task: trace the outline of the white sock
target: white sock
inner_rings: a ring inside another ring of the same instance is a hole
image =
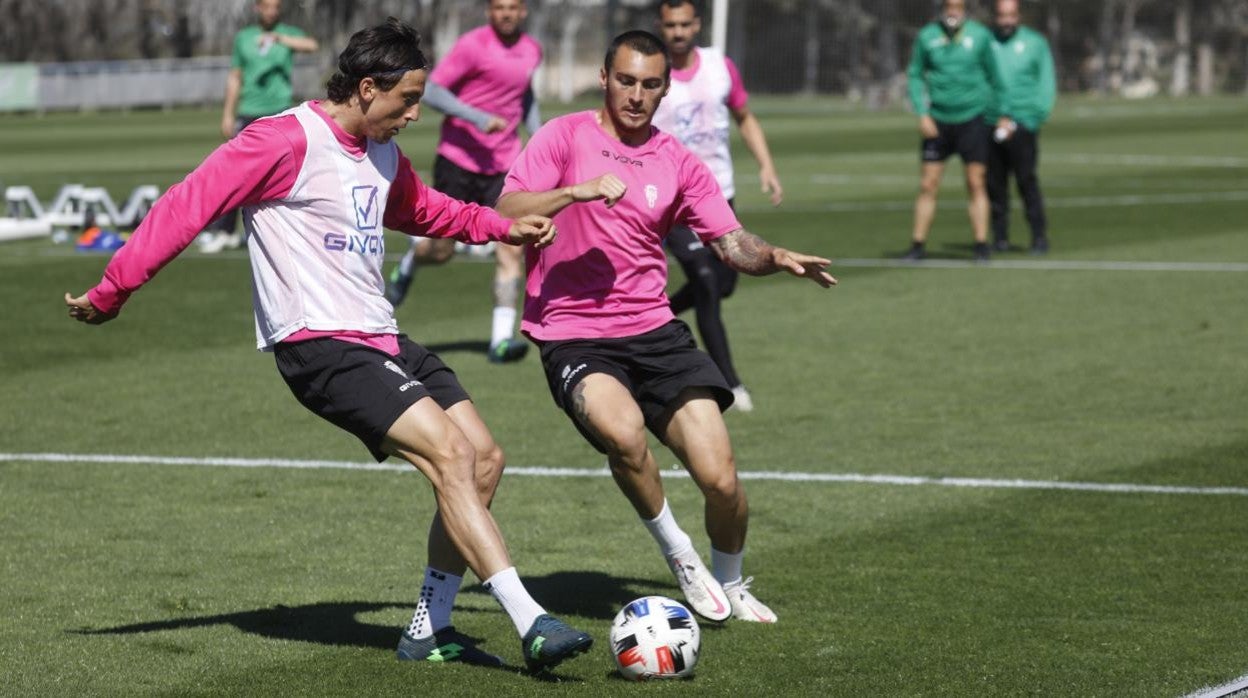
[[[492,329],[490,347],[495,347],[503,341],[512,338],[514,333],[514,327],[517,314],[515,307],[507,306],[496,306],[493,310]]]
[[[510,567],[497,573],[483,583],[510,617],[519,635],[523,637],[533,624],[537,617],[545,613],[544,609],[530,596],[520,580],[514,567]]]
[[[662,553],[665,557],[692,552],[693,548],[691,539],[679,526],[675,520],[666,499],[659,515],[650,521],[643,518],[643,522],[660,547]]]
[[[462,582],[462,577],[439,571],[431,567],[426,567],[425,576],[416,610],[407,632],[417,639],[432,636],[434,632],[450,625],[450,617],[454,601]]]
[[[414,275],[416,266],[416,247],[414,243],[409,248],[400,261],[399,266],[399,271],[400,275],[409,277]]]
[[[713,576],[725,587],[731,584],[740,582],[742,578],[742,567],[744,550],[734,554],[721,552],[712,547],[711,551],[712,571]]]

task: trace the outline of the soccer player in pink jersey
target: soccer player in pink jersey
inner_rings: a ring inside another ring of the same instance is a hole
[[[492,207],[499,195],[505,175],[521,148],[518,128],[522,120],[531,135],[542,125],[532,85],[533,76],[542,59],[542,47],[520,28],[528,14],[524,0],[487,0],[486,25],[463,34],[431,72],[425,103],[445,114],[433,170],[434,188],[456,198]],[[529,343],[515,337],[516,309],[522,275],[520,248],[500,245],[495,250],[494,303],[488,357],[494,364],[519,360],[527,354]],[[386,295],[397,306],[406,295],[419,263],[443,264],[453,256],[454,240],[416,240],[391,274]]]
[[[783,193],[762,127],[747,105],[748,95],[734,62],[718,50],[698,47],[694,42],[701,29],[701,0],[664,0],[657,5],[659,30],[672,59],[671,87],[654,116],[654,126],[674,135],[709,166],[731,206],[735,196],[733,165],[729,145],[729,122],[735,120],[745,144],[758,162],[762,192],[769,194],[773,206],[781,204]],[[753,410],[752,398],[737,373],[731,357],[727,333],[721,314],[721,299],[733,294],[738,273],[719,260],[688,227],[676,225],[668,235],[667,244],[688,278],[685,284],[671,296],[672,311],[678,315],[692,307],[704,347],[723,373],[734,393],[734,408],[746,412]]]
[[[411,234],[481,243],[492,241],[541,247],[555,239],[550,219],[532,214],[508,220],[486,207],[460,202],[424,185],[391,138],[418,117],[428,71],[415,29],[391,17],[385,24],[353,34],[327,87],[328,97],[255,122],[219,148],[159,200],[125,246],[110,261],[99,284],[80,297],[64,296],[71,318],[95,325],[115,318],[128,297],[191,243],[203,224],[229,208],[243,207],[253,273],[256,328],[259,348],[274,353],[279,372],[302,405],[359,438],[378,461],[392,455],[408,461],[432,482],[438,506],[428,536],[428,565],[417,609],[397,648],[399,659],[503,665],[502,659],[479,649],[449,623],[453,602],[466,569],[472,569],[508,613],[522,639],[522,653],[530,670],[541,671],[590,648],[593,639],[544,612],[523,587],[488,507],[503,470],[503,455],[454,373],[438,357],[398,332],[390,303],[383,297],[383,226]]]
[[[539,345],[552,396],[588,441],[606,455],[616,482],[650,530],[694,611],[707,618],[775,622],[778,616],[749,591],[750,581],[741,575],[749,511],[722,414],[734,398],[715,362],[697,348],[688,327],[674,317],[665,294],[668,270],[662,241],[674,225],[687,225],[733,269],[757,276],[785,271],[827,287],[837,283],[825,270],[831,261],[773,246],[741,227],[708,167],[674,137],[651,126],[651,119],[669,85],[670,63],[662,41],[646,31],[630,31],[614,39],[599,77],[605,96],[604,107],[549,120],[529,142],[510,172],[497,208],[503,216],[550,215],[563,234],[552,246],[526,249],[528,273],[522,331]],[[689,536],[679,527],[666,500],[657,465],[647,443],[647,427],[679,457],[705,496],[705,525],[711,541],[712,572],[705,567]]]

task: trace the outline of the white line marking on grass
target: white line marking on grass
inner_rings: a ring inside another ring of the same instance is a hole
[[[1039,271],[1059,270],[1064,271],[1118,271],[1141,272],[1226,272],[1241,273],[1248,272],[1248,263],[1182,262],[1155,262],[1052,260],[1006,260],[994,259],[987,264],[966,260],[942,259],[926,259],[918,262],[898,259],[849,258],[845,259],[834,259],[832,267],[893,268],[937,268],[956,269],[969,268],[1000,269],[1013,269]]]
[[[1060,209],[1067,208],[1107,208],[1208,203],[1236,203],[1248,201],[1248,191],[1224,191],[1220,192],[1205,192],[1134,194],[1087,197],[1046,197],[1045,203],[1048,208]],[[822,204],[786,206],[782,211],[788,213],[844,213],[867,212],[901,212],[913,210],[914,200],[887,200],[883,201],[845,201]],[[955,200],[946,200],[938,203],[938,209],[949,210],[963,208],[965,204]],[[739,207],[745,212],[772,211],[772,207],[759,204]]]
[[[790,482],[814,482],[918,486],[938,486],[967,488],[1054,490],[1138,494],[1164,494],[1248,496],[1248,487],[1177,486],[1124,483],[1104,483],[1001,479],[822,473],[770,471],[739,471],[739,477],[748,480]],[[413,472],[412,466],[395,463],[367,463],[346,461],[263,458],[190,457],[105,454],[41,453],[0,453],[0,461],[102,464],[143,464],[218,467],[263,467],[305,469],[332,469],[397,472]],[[534,477],[607,477],[611,474],[607,468],[563,468],[536,466],[519,467],[507,467],[505,472],[510,475]],[[686,471],[674,466],[672,470],[663,471],[665,476],[688,478]]]
[[[1189,694],[1183,698],[1223,698],[1238,692],[1248,690],[1248,675],[1246,675],[1227,683],[1219,686],[1203,689],[1198,692]]]

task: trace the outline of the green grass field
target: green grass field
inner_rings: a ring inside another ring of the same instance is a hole
[[[398,664],[392,652],[419,590],[432,496],[418,475],[389,471],[166,465],[136,457],[367,461],[358,442],[307,412],[291,398],[268,356],[254,352],[248,263],[242,252],[206,257],[191,249],[133,298],[118,321],[96,328],[67,320],[60,296],[93,286],[107,260],[41,241],[0,244],[0,694],[310,694],[397,695],[656,694],[1177,696],[1248,675],[1248,131],[1245,99],[1128,102],[1067,99],[1043,136],[1041,175],[1049,201],[1053,252],[1041,262],[1019,252],[972,266],[959,165],[950,166],[930,247],[936,260],[911,268],[886,263],[907,245],[918,145],[912,116],[869,112],[833,101],[757,99],[788,196],[779,210],[766,205],[747,154],[738,147],[740,212],[747,227],[782,245],[841,259],[836,290],[778,277],[743,280],[725,309],[739,371],[755,396],[756,413],[727,415],[741,471],[765,477],[747,482],[753,513],[746,572],[782,620],[774,627],[704,624],[702,661],[692,682],[636,686],[615,678],[606,640],[610,617],[626,601],[644,594],[680,595],[653,544],[608,477],[505,477],[495,509],[519,568],[539,601],[596,634],[594,652],[560,667],[558,686],[511,671]],[[462,262],[422,270],[399,324],[454,366],[515,466],[606,470],[550,400],[537,360],[500,368],[487,363],[490,265]],[[119,198],[141,183],[174,183],[215,145],[216,111],[0,117],[0,180],[34,186],[46,200],[65,182],[107,186]],[[457,604],[457,624],[515,664],[521,657],[510,623],[471,576]],[[698,492],[687,479],[671,478],[668,498],[705,555]],[[415,164],[428,168],[436,129],[429,117],[399,139]],[[117,461],[48,462],[46,454],[114,454]],[[774,475],[866,475],[858,481],[783,480]],[[1120,484],[1090,491],[1043,488],[1033,483]],[[953,487],[940,478],[980,479],[980,487]],[[1028,235],[1019,213],[1012,237],[1025,245]],[[391,260],[405,242],[392,236]]]

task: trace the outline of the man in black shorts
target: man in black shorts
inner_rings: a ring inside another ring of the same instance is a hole
[[[940,18],[922,27],[916,39],[908,72],[909,93],[913,108],[920,118],[921,148],[921,185],[916,201],[911,246],[903,258],[918,261],[926,256],[925,244],[936,212],[937,195],[946,160],[955,152],[962,158],[969,204],[968,209],[974,239],[973,256],[976,261],[987,261],[990,255],[988,242],[989,204],[985,183],[989,141],[992,129],[982,118],[993,104],[1001,105],[1000,125],[1008,124],[1012,110],[1006,99],[1004,84],[992,47],[993,36],[986,26],[966,17],[966,0],[943,0]]]
[[[526,147],[510,171],[497,208],[503,216],[550,215],[565,234],[548,248],[526,250],[528,275],[522,331],[539,344],[552,396],[590,443],[606,455],[615,480],[655,540],[693,611],[709,619],[774,623],[778,616],[751,593],[742,569],[749,513],[722,413],[733,397],[714,361],[697,349],[688,327],[674,317],[665,294],[668,267],[662,241],[673,225],[687,225],[732,269],[757,276],[784,271],[828,287],[836,281],[824,271],[830,260],[776,248],[741,227],[708,167],[670,135],[650,126],[654,111],[667,90],[670,64],[662,41],[649,32],[632,31],[616,37],[606,55],[599,80],[605,96],[602,108],[570,114],[547,122]],[[708,571],[688,534],[679,527],[665,497],[657,465],[648,445],[647,428],[678,456],[705,496],[705,525],[711,542],[712,571]]]
[[[285,114],[258,121],[218,149],[159,200],[125,246],[110,260],[102,281],[82,297],[64,296],[71,318],[95,325],[114,319],[127,298],[186,247],[204,223],[228,209],[243,206],[251,251],[257,346],[275,353],[278,370],[301,405],[359,438],[378,461],[393,456],[406,460],[430,480],[438,503],[428,534],[428,564],[413,620],[398,640],[397,658],[438,663],[456,661],[501,666],[504,660],[477,647],[449,623],[453,602],[466,569],[471,569],[508,614],[521,638],[521,651],[529,669],[540,671],[590,649],[592,638],[545,613],[523,586],[488,507],[504,467],[502,453],[454,374],[434,355],[397,332],[392,308],[383,295],[381,228],[478,244],[490,241],[546,246],[556,235],[549,219],[536,216],[507,221],[488,208],[456,201],[424,185],[392,138],[418,116],[428,70],[415,29],[391,17],[386,23],[354,34],[327,85],[328,99],[305,103]]]

